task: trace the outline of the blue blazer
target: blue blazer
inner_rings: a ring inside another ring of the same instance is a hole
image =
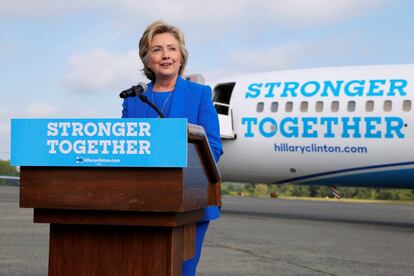
[[[204,128],[215,160],[217,163],[223,152],[221,143],[218,117],[217,113],[212,103],[212,92],[210,87],[185,80],[179,76],[177,80],[171,104],[170,112],[168,117],[173,118],[188,118],[188,123],[200,125]],[[147,118],[154,112],[150,112],[151,107],[144,103],[137,97],[131,97],[124,100],[122,114],[122,118]],[[153,82],[148,84],[148,90],[143,94],[147,96],[152,92]]]
[[[168,118],[187,118],[189,123],[202,126],[205,130],[215,161],[217,162],[222,154],[222,145],[220,139],[220,133],[217,113],[212,103],[212,92],[210,87],[196,83],[184,80],[180,75],[177,79],[175,89],[172,95],[172,100]],[[150,111],[151,107],[144,103],[137,97],[131,97],[124,100],[122,114],[122,118],[143,118],[154,117],[155,112]],[[217,206],[211,206],[205,209],[205,214],[203,221],[211,220],[219,217],[220,213]],[[144,95],[148,96],[152,91],[154,82],[148,83],[148,88]]]

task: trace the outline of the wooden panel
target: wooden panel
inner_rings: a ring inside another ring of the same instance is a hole
[[[179,227],[172,229],[172,233],[170,237],[169,236],[168,264],[167,266],[170,270],[171,275],[182,275],[183,250],[183,227]]]
[[[20,196],[20,207],[35,208],[78,209],[136,211],[184,211],[182,204],[182,169],[153,169],[131,168],[89,168],[57,167],[21,167]]]
[[[183,254],[183,261],[193,258],[195,254],[195,250],[196,232],[196,223],[190,223],[192,224],[187,224],[183,226]]]
[[[221,195],[221,182],[217,182],[219,183],[211,184],[210,184],[208,188],[209,188],[208,197],[209,195],[208,201],[208,205],[222,206]]]
[[[199,220],[203,217],[204,213],[203,209],[189,212],[181,213],[130,212],[112,211],[95,211],[46,209],[34,209],[34,222],[37,223],[72,224],[105,225],[118,225],[141,226],[172,227],[174,227],[194,222]]]
[[[49,276],[62,275],[130,275],[181,275],[182,253],[178,248],[182,247],[182,227],[174,230],[165,228],[155,228],[149,229],[133,227],[107,227],[76,225],[58,225],[52,224],[50,230]]]

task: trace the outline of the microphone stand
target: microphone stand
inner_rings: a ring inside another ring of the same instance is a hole
[[[147,97],[141,93],[139,93],[138,96],[141,101],[147,104],[157,112],[160,118],[165,118],[164,114],[160,111],[156,105],[150,101],[149,101]]]

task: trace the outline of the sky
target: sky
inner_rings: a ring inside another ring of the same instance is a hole
[[[222,76],[229,76],[245,73],[331,66],[399,64],[414,63],[414,1],[402,0],[222,0],[197,1],[154,0],[150,1],[130,0],[18,0],[0,0],[0,159],[10,159],[10,118],[118,118],[121,114],[121,101],[118,96],[119,92],[145,79],[141,71],[142,65],[138,56],[138,41],[146,27],[157,19],[179,27],[184,32],[189,55],[186,74],[201,73],[208,82]]]

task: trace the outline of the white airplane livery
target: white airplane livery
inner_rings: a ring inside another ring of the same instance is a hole
[[[226,78],[210,83],[214,91],[213,102],[219,114],[221,136],[225,153],[218,164],[224,181],[231,181],[265,183],[284,183],[350,186],[389,187],[400,188],[414,188],[414,111],[412,106],[414,101],[414,65],[388,65],[380,66],[338,67],[283,71],[252,74]]]

